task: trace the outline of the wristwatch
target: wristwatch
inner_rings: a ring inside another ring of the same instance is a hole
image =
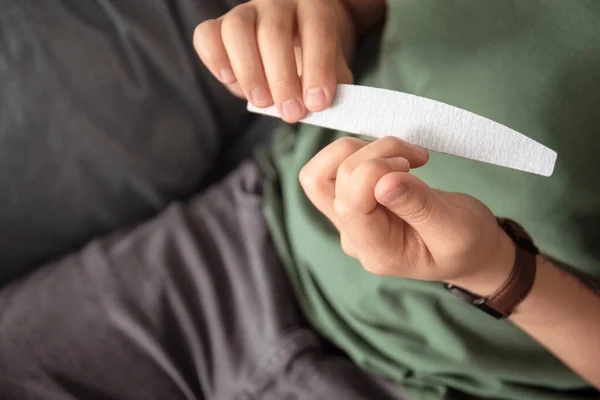
[[[446,289],[458,297],[485,312],[496,318],[501,319],[509,317],[512,312],[524,299],[531,290],[534,284],[537,266],[536,257],[539,253],[538,249],[530,236],[521,225],[512,220],[504,218],[496,218],[500,226],[516,244],[516,255],[512,271],[507,280],[498,291],[488,297],[482,297],[472,293],[462,288],[449,284],[445,284]]]

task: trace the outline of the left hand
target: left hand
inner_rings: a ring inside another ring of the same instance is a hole
[[[469,195],[434,190],[410,173],[408,169],[423,166],[429,158],[426,150],[393,137],[388,137],[371,142],[347,137],[338,140],[326,147],[307,163],[300,173],[300,181],[310,201],[333,222],[340,233],[342,247],[347,254],[359,260],[364,268],[371,273],[430,281],[445,281],[470,289],[481,295],[490,295],[503,284],[512,269],[515,253],[515,245],[499,226],[492,212],[482,203]]]
[[[337,83],[352,83],[353,77],[349,65],[349,59],[356,43],[356,27],[347,5],[339,0],[252,0],[239,5],[219,18],[205,21],[196,28],[194,35],[194,46],[203,63],[229,91],[259,107],[266,107],[275,104],[284,120],[293,123],[303,118],[307,111],[321,111],[329,107],[334,98]],[[380,3],[376,8],[384,8]]]

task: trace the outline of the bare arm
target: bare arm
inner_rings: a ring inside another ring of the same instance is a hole
[[[510,318],[518,326],[535,339],[596,388],[600,390],[600,300],[599,279],[595,277],[577,277],[558,264],[550,261],[542,256],[538,256],[536,281],[531,292]]]
[[[600,278],[583,274],[575,269],[554,261],[540,255],[537,259],[537,270],[534,285],[531,291],[511,315],[509,319],[597,389],[600,390],[600,312]],[[515,256],[515,244],[507,235],[503,235],[499,245],[499,258],[492,268],[486,268],[467,280],[463,279],[458,285],[482,296],[488,296],[497,291],[507,279],[511,271]]]
[[[540,255],[537,259],[537,270],[534,285],[530,293],[508,318],[525,332],[545,347],[565,364],[600,391],[600,305],[600,278],[584,274],[571,267],[550,260],[546,257]],[[488,268],[472,278],[457,284],[483,296],[488,296],[495,292],[506,280],[511,271],[515,254],[515,245],[506,235],[501,243],[503,257],[497,268]]]

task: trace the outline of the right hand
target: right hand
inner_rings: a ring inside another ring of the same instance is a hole
[[[340,0],[253,0],[236,7],[220,18],[205,21],[197,27],[194,33],[194,46],[202,61],[215,77],[234,94],[261,108],[275,104],[284,121],[293,123],[303,118],[307,111],[321,111],[332,103],[337,83],[352,83],[353,78],[344,53],[354,42],[354,34],[350,15]]]
[[[342,248],[348,255],[357,259],[366,270],[374,274],[430,281],[448,282],[483,296],[492,295],[507,280],[513,268],[515,257],[515,244],[499,225],[493,213],[480,201],[466,194],[435,190],[410,173],[408,169],[420,167],[428,161],[428,151],[394,137],[385,137],[372,142],[346,136],[330,144],[313,157],[301,170],[299,178],[307,197],[339,229]]]

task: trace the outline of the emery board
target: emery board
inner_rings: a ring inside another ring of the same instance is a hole
[[[339,84],[335,98],[330,108],[320,112],[309,112],[300,122],[349,133],[379,138],[386,136],[394,136],[434,151],[545,176],[552,176],[557,156],[556,152],[520,133],[501,124],[463,109],[430,99],[402,92],[357,85]],[[280,116],[275,106],[260,109],[248,103],[248,110],[255,113],[276,117]]]

